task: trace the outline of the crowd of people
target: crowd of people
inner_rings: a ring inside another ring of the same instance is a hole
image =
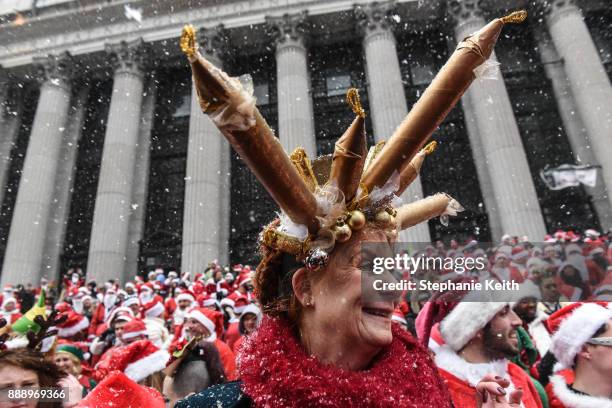
[[[61,385],[71,390],[71,398],[64,406],[104,406],[109,402],[129,407],[129,401],[148,401],[155,406],[173,406],[178,401],[208,388],[237,381],[242,353],[249,349],[244,338],[257,331],[262,318],[261,308],[253,291],[254,270],[249,265],[234,265],[231,269],[212,262],[203,274],[193,276],[159,268],[122,284],[117,279],[99,284],[87,280],[80,268],[71,269],[60,286],[44,279],[36,289],[3,287],[0,315],[6,322],[0,359],[0,386],[4,389],[24,387],[30,377],[37,377],[39,386]],[[535,244],[523,239],[507,237],[493,250],[483,248],[473,240],[461,245],[454,241],[447,246],[441,242],[426,248],[425,252],[442,256],[488,256],[488,266],[485,272],[471,279],[516,279],[521,283],[520,300],[513,304],[506,302],[470,302],[467,297],[452,307],[430,330],[429,344],[437,369],[447,385],[456,408],[477,406],[476,385],[487,375],[501,377],[509,394],[521,388],[523,407],[610,407],[612,403],[612,347],[612,308],[612,245],[607,236],[588,229],[582,236],[571,232],[561,232],[546,237],[543,244]],[[422,324],[437,303],[434,295],[406,291],[392,316],[393,321],[415,339],[428,335]],[[45,319],[39,345],[28,349],[28,335],[41,323],[36,314]],[[455,279],[453,272],[439,270],[438,279]],[[285,367],[286,375],[299,367]],[[424,279],[422,275],[415,273],[412,279]],[[109,393],[109,389],[125,391]]]

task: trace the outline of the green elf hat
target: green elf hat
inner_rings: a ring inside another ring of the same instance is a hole
[[[71,344],[61,344],[56,347],[55,353],[59,353],[62,352],[70,354],[75,357],[80,361],[84,361],[84,354],[82,350],[75,346]]]
[[[42,316],[42,318],[46,320],[45,295],[44,289],[42,289],[40,295],[36,304],[11,326],[12,330],[19,333],[23,335],[30,331],[36,333],[40,330],[40,326],[36,324],[34,320],[36,316]]]

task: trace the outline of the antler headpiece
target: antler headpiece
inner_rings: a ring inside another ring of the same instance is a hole
[[[278,219],[265,227],[261,235],[262,244],[274,250],[293,255],[312,270],[324,266],[336,242],[344,242],[370,222],[393,238],[397,232],[437,216],[455,215],[463,208],[447,194],[439,194],[396,208],[397,198],[418,175],[425,156],[435,150],[436,142],[423,147],[434,131],[454,106],[475,77],[474,70],[489,58],[503,26],[507,23],[517,23],[525,20],[527,12],[521,11],[493,21],[474,34],[464,39],[398,128],[386,143],[379,143],[367,152],[365,133],[365,115],[356,89],[350,89],[347,95],[348,102],[356,115],[354,121],[336,143],[332,157],[323,157],[311,162],[303,149],[298,148],[288,157],[278,140],[255,106],[255,100],[236,79],[232,78],[205,59],[199,52],[194,28],[186,25],[181,36],[180,45],[190,62],[200,106],[209,116],[277,203],[282,211]]]

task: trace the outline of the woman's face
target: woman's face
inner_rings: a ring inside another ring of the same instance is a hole
[[[37,372],[10,365],[0,366],[0,393],[5,394],[10,390],[21,389],[36,389],[40,388],[40,385]],[[36,408],[38,401],[33,399],[26,399],[22,400],[13,400],[0,403],[0,407],[5,408]]]
[[[303,319],[310,319],[314,323],[305,326],[315,327],[327,336],[331,336],[330,341],[338,341],[343,344],[355,347],[365,346],[370,348],[383,347],[392,342],[391,321],[393,312],[399,301],[399,291],[391,297],[388,294],[383,298],[362,293],[362,242],[377,242],[377,253],[380,245],[386,248],[386,252],[391,252],[385,233],[377,230],[365,230],[357,233],[347,243],[338,245],[332,253],[328,266],[323,270],[315,273],[311,281],[312,307],[307,308]],[[375,256],[389,256],[385,253]]]
[[[257,317],[256,315],[252,313],[248,313],[247,315],[243,317],[243,324],[246,334],[250,334],[250,333],[254,332],[257,326]]]
[[[77,367],[72,359],[64,352],[60,353],[57,353],[54,358],[54,361],[61,371],[67,374],[78,375]]]

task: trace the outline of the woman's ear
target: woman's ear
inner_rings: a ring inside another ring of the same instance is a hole
[[[292,281],[292,285],[294,293],[297,299],[303,307],[308,307],[313,305],[312,292],[309,270],[305,267],[301,267],[293,274]]]

